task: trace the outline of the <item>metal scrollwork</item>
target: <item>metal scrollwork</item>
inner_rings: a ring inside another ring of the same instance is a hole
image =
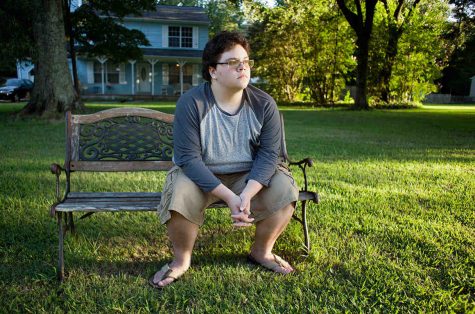
[[[104,160],[127,161],[140,161],[144,160],[157,161],[168,161],[172,159],[173,151],[173,129],[172,124],[153,119],[136,116],[130,116],[126,117],[120,117],[102,120],[95,123],[80,125],[79,148],[79,159],[85,161],[100,161]]]

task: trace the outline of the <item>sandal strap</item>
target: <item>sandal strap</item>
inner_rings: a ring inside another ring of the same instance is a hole
[[[273,254],[273,255],[275,261],[280,267],[285,268],[287,267],[287,262],[279,256],[275,254]]]
[[[159,282],[165,279],[170,278],[174,280],[178,279],[182,274],[174,274],[174,272],[176,273],[177,271],[169,266],[169,264],[165,264],[160,270],[161,273],[161,271],[165,271],[165,272],[157,281],[153,280],[153,283],[158,284],[158,282]]]

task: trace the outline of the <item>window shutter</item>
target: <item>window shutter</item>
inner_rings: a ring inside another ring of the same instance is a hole
[[[169,65],[167,64],[162,64],[162,85],[169,85]]]
[[[89,84],[93,84],[94,82],[94,65],[93,61],[88,61],[87,64],[87,83]]]
[[[122,84],[127,84],[125,77],[125,64],[123,63],[121,63],[119,67],[120,67],[119,78],[119,83]]]
[[[192,41],[193,39],[193,47],[194,49],[198,49],[199,43],[199,28],[197,27],[193,27],[193,33],[192,37],[193,35]]]
[[[193,64],[193,70],[192,81],[192,85],[195,86],[199,85],[200,71],[200,65],[198,64]]]
[[[162,25],[162,47],[164,48],[168,48],[168,35],[169,31],[168,29],[168,25]]]

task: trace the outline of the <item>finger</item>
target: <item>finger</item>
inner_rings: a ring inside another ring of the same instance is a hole
[[[241,213],[239,214],[231,215],[232,218],[240,221],[250,222],[254,221],[254,218],[250,218],[249,216],[244,214],[245,213]]]
[[[253,225],[250,223],[240,222],[236,222],[232,224],[234,225],[232,226],[240,228],[243,227],[248,227]]]

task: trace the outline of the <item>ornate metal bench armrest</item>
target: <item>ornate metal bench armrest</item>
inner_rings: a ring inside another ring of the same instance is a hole
[[[54,163],[50,165],[50,170],[52,174],[55,174],[56,178],[56,203],[51,206],[50,215],[54,217],[55,212],[55,208],[57,204],[61,202],[62,199],[60,191],[60,176],[62,171],[65,171],[65,169],[59,165],[55,163]]]
[[[311,158],[306,158],[299,161],[293,161],[289,160],[289,166],[297,166],[302,170],[304,178],[304,184],[305,184],[303,192],[304,191],[308,191],[308,183],[307,178],[306,167],[312,167],[314,162],[313,161]]]

